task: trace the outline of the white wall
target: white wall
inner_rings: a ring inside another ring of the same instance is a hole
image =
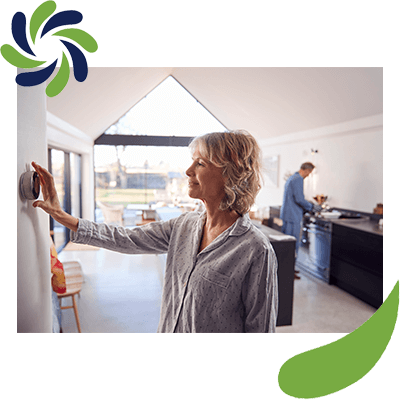
[[[49,146],[62,150],[74,152],[82,156],[82,217],[90,220],[94,220],[94,187],[93,140],[83,132],[74,127],[68,123],[48,112],[47,113],[47,142]]]
[[[31,206],[33,201],[22,200],[18,192],[17,199],[17,332],[32,332],[39,333],[52,331],[51,302],[51,290],[49,217],[40,209],[35,209]],[[34,87],[24,88],[17,84],[17,144],[18,148],[17,159],[17,174],[18,182],[22,173],[31,169],[30,165],[31,161],[35,161],[42,165],[47,166],[46,119],[46,111],[45,84]]]
[[[18,180],[22,173],[33,168],[30,165],[31,161],[35,161],[44,166],[48,166],[47,149],[49,145],[59,149],[75,152],[82,155],[82,214],[84,218],[94,219],[94,204],[93,149],[93,140],[75,128],[47,112],[46,107],[45,84],[27,88],[17,85],[18,108],[17,173]],[[34,209],[31,201],[23,200],[18,193],[17,201],[18,217],[17,216],[18,250],[17,305],[18,309],[17,328],[18,332],[52,332],[51,295],[50,248],[49,217],[40,209]]]
[[[293,173],[299,170],[300,165],[306,161],[311,161],[316,167],[312,174],[304,180],[304,190],[306,199],[311,200],[314,195],[321,194],[328,195],[328,204],[332,207],[336,207],[372,213],[377,203],[383,203],[383,117],[382,114],[308,131],[295,133],[268,140],[260,141],[263,157],[279,155],[278,187],[264,186],[257,199],[257,205],[261,207],[281,205],[285,182],[284,177],[287,172]],[[318,153],[311,155],[311,149],[317,149]]]

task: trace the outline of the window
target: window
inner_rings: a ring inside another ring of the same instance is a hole
[[[192,162],[187,146],[193,137],[210,132],[225,131],[225,127],[211,114],[184,88],[171,76],[170,76],[112,125],[95,142],[94,150],[96,198],[96,221],[115,222],[126,226],[135,225],[136,211],[147,207],[178,206],[183,209],[190,209],[194,204],[187,194],[187,180],[185,172]]]
[[[60,203],[64,211],[77,217],[81,217],[81,211],[82,207],[81,202],[81,156],[77,154],[50,148],[48,150],[48,166],[49,172],[53,175]],[[50,231],[57,250],[59,253],[69,241],[69,230],[50,217]]]
[[[123,146],[95,146],[95,181],[96,191],[95,195],[97,207],[95,220],[102,223],[104,215],[100,207],[105,203],[112,206],[122,205],[125,209],[124,216],[124,225],[134,225],[135,215],[128,211],[135,209],[134,205],[147,205],[170,206],[192,202],[187,195],[187,182],[185,172],[191,163],[191,158],[187,147]]]
[[[227,128],[221,123],[181,85],[170,75],[145,97],[129,110],[117,121],[106,130],[105,135],[133,135],[156,136],[193,137],[210,132],[217,131],[223,131]]]

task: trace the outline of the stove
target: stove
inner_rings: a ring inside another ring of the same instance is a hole
[[[299,268],[328,283],[329,283],[330,267],[330,254],[331,244],[332,222],[328,220],[305,213],[303,220],[302,233],[296,263]]]

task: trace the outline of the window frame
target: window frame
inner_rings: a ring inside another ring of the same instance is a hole
[[[72,201],[71,178],[71,161],[70,157],[72,153],[79,157],[80,162],[79,163],[80,167],[79,176],[79,218],[82,218],[82,154],[76,153],[52,146],[48,146],[48,170],[52,175],[52,160],[51,151],[53,150],[62,151],[64,154],[64,201],[62,205],[64,211],[71,214],[72,210]],[[70,230],[64,226],[65,240],[56,250],[59,254],[62,251],[69,241],[70,235]],[[51,236],[54,243],[54,219],[50,215],[50,228]]]

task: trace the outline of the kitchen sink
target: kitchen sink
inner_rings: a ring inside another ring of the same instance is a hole
[[[357,213],[347,212],[343,212],[339,217],[339,219],[356,219],[360,219],[364,218],[361,214]]]

